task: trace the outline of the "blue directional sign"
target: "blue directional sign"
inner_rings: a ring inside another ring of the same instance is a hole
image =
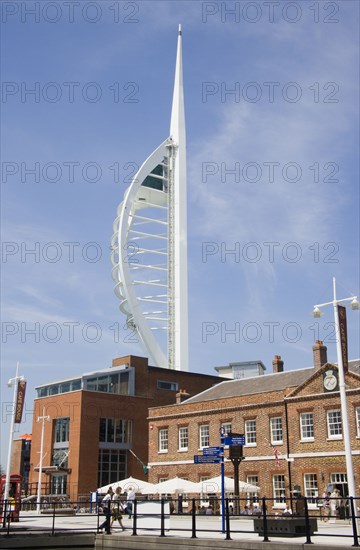
[[[210,447],[207,447],[203,448],[203,455],[218,455],[223,452],[223,448],[219,446],[214,446]]]
[[[241,446],[245,445],[245,438],[244,434],[239,436],[225,437],[224,441],[224,445],[229,446]]]
[[[196,464],[200,464],[221,463],[222,459],[219,455],[194,455],[194,463]]]

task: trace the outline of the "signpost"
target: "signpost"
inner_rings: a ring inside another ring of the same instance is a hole
[[[204,464],[217,463],[221,463],[222,459],[222,457],[217,455],[194,455],[194,463],[197,464]]]
[[[241,434],[227,434],[229,435],[224,438],[224,445],[229,446],[244,446],[245,444],[245,436]]]
[[[242,434],[235,434],[229,433],[225,435],[224,427],[220,427],[220,445],[218,446],[205,447],[203,450],[203,455],[194,455],[194,464],[221,464],[221,504],[222,526],[222,532],[225,533],[225,486],[224,479],[225,475],[224,466],[224,446],[230,446],[230,458],[234,466],[234,471],[235,495],[239,497],[239,476],[238,474],[240,461],[244,459],[242,452],[242,448],[245,444],[245,436]]]
[[[212,447],[205,447],[203,450],[203,455],[214,455],[218,456],[223,453],[223,447],[219,446],[214,446]]]
[[[245,445],[245,436],[242,434],[235,434],[229,433],[226,439],[229,441],[229,450],[230,452],[229,457],[233,465],[234,469],[234,494],[235,498],[234,507],[234,512],[236,516],[240,513],[239,496],[239,467],[242,460],[244,460],[243,451],[243,445]]]
[[[223,456],[221,464],[221,489],[222,511],[222,532],[225,533],[225,482],[224,477],[225,479],[224,460],[224,452],[222,456]],[[222,446],[222,449],[224,449],[225,430],[223,426],[221,426],[220,431],[220,442]]]

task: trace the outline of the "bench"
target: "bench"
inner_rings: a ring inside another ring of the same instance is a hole
[[[289,536],[293,537],[306,535],[306,525],[304,517],[278,517],[276,518],[267,518],[267,534],[273,536]],[[264,536],[263,525],[263,518],[256,518],[254,521],[254,532],[259,534],[259,536]],[[313,535],[315,531],[317,531],[317,518],[309,518],[309,525],[310,535]]]
[[[75,515],[75,509],[72,507],[65,507],[63,508],[55,508],[55,510],[52,508],[43,509],[40,511],[41,515],[53,515],[55,512],[55,515],[62,515],[64,516]]]

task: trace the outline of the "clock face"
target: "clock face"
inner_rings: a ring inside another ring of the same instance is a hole
[[[332,373],[330,374],[326,374],[323,381],[324,388],[328,391],[333,391],[337,386],[337,378]]]

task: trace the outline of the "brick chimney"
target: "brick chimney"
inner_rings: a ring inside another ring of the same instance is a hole
[[[318,369],[320,368],[328,362],[327,359],[327,347],[322,343],[324,342],[320,340],[316,340],[316,341],[312,348],[313,350],[314,369]]]
[[[283,372],[284,368],[284,361],[281,360],[281,356],[279,355],[275,355],[273,362],[272,360],[273,369],[273,373],[276,373]]]
[[[182,403],[182,402],[190,397],[190,394],[184,389],[180,389],[178,393],[176,395],[176,404],[178,404]]]

